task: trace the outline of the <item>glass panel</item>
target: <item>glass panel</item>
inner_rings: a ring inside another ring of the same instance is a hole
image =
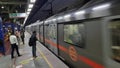
[[[40,28],[40,37],[42,43],[43,41],[43,25],[41,25]]]
[[[84,37],[85,33],[84,35],[85,31],[84,28],[84,24],[68,24],[64,25],[64,41],[71,44],[79,46],[82,46],[80,47],[84,46]]]
[[[120,19],[115,19],[111,21],[109,25],[110,33],[112,45],[111,47],[112,49],[112,58],[115,60],[120,62]]]

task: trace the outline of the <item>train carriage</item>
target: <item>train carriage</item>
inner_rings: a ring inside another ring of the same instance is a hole
[[[74,11],[69,11],[58,14],[51,17],[47,19],[42,23],[44,23],[43,28],[42,34],[45,34],[41,37],[43,37],[45,42],[44,41],[45,46],[49,49],[64,61],[72,68],[119,68],[120,66],[120,28],[120,10],[119,5],[120,7],[120,1],[118,0],[99,0],[101,1],[90,2],[81,8]],[[38,27],[41,28],[41,25]],[[40,28],[39,30],[41,31]]]

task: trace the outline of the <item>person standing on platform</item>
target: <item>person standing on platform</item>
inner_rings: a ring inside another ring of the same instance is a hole
[[[16,48],[16,51],[18,55],[19,58],[21,56],[18,49],[18,41],[16,36],[13,31],[9,38],[11,46],[12,51],[11,52],[11,56],[12,60],[14,57],[14,51]]]
[[[30,38],[29,42],[33,44],[29,46],[32,46],[32,53],[34,58],[38,57],[36,55],[36,43],[37,39],[36,35],[36,31],[33,31],[32,36]]]
[[[24,44],[24,37],[25,37],[24,33],[24,29],[22,29],[20,33],[23,44]]]
[[[17,38],[18,42],[18,45],[20,45],[21,41],[20,32],[17,30],[15,30],[15,34]]]

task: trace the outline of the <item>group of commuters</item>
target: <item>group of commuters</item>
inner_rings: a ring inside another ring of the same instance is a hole
[[[19,47],[18,47],[20,40],[20,36],[23,43],[24,45],[24,36],[25,38],[24,34],[24,30],[19,31],[21,32],[16,31],[11,33],[10,37],[9,38],[11,46],[11,59],[15,58],[14,57],[14,50],[16,50],[18,57],[22,56],[19,51]],[[36,43],[37,39],[36,35],[36,31],[33,31],[33,33],[30,38],[31,40],[32,38],[31,44],[32,42],[31,48],[32,46],[32,50],[33,58],[34,58],[38,57],[36,55]]]

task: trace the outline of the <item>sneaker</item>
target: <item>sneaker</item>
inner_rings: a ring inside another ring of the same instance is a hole
[[[22,56],[23,55],[18,55],[18,57]]]
[[[38,57],[36,56],[32,57],[34,58]]]
[[[14,57],[11,57],[11,59],[14,59]]]

